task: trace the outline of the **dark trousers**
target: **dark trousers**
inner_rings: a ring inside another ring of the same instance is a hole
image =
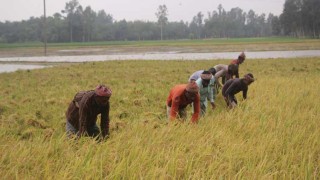
[[[224,96],[224,99],[228,107],[229,107],[230,103],[235,102],[233,103],[237,104],[237,100],[235,96]]]

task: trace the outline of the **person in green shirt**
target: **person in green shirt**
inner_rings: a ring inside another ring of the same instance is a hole
[[[206,112],[208,102],[207,102],[209,99],[211,106],[212,110],[216,109],[214,108],[216,107],[214,102],[215,98],[214,88],[215,80],[211,72],[207,71],[203,71],[199,78],[196,81],[197,86],[199,87],[200,101],[201,116],[204,116]]]

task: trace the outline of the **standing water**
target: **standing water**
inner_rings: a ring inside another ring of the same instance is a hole
[[[70,62],[87,62],[100,61],[123,60],[205,60],[232,59],[236,59],[239,53],[240,52],[228,52],[206,53],[190,53],[168,52],[146,52],[144,53],[120,54],[96,55],[90,55],[68,56],[55,56],[21,57],[8,57],[0,58],[0,62],[10,63],[11,62]],[[320,57],[320,50],[296,50],[294,51],[271,51],[249,52],[245,52],[248,60],[253,59],[264,59],[287,58],[310,57]],[[33,65],[11,64],[0,64],[0,72],[9,72],[14,71],[20,69],[28,69],[43,68],[48,66],[40,65]]]

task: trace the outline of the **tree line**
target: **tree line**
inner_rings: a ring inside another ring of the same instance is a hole
[[[257,14],[252,10],[245,12],[241,9],[237,7],[227,11],[220,4],[215,11],[208,12],[206,19],[202,12],[197,13],[193,18],[190,23],[182,21],[178,22],[170,22],[167,17],[168,11],[166,5],[160,5],[155,14],[158,20],[157,22],[143,21],[126,21],[125,19],[118,21],[114,19],[112,15],[107,13],[103,9],[96,12],[89,6],[83,8],[77,0],[72,0],[66,3],[65,7],[61,12],[48,17],[44,22],[44,17],[32,17],[27,20],[16,22],[0,22],[0,42],[5,43],[41,41],[46,37],[48,42],[79,42],[102,41],[144,40],[181,39],[225,38],[242,37],[257,37],[280,36],[307,37],[316,38],[320,37],[320,0],[286,0],[284,6],[282,14],[278,16],[271,14]],[[43,30],[46,21],[46,32]]]

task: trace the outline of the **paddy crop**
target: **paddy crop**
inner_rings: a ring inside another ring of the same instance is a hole
[[[231,179],[318,179],[320,171],[320,102],[319,98],[320,58],[315,58],[298,59],[265,59],[247,60],[240,67],[240,74],[253,73],[257,80],[249,88],[247,100],[243,101],[241,94],[238,95],[239,107],[231,111],[227,109],[220,93],[216,98],[217,108],[213,111],[209,109],[207,114],[195,126],[188,123],[167,123],[165,103],[170,88],[176,84],[186,83],[190,75],[195,71],[209,68],[220,63],[226,64],[230,61],[117,61],[68,64],[42,69],[21,71],[0,74],[0,176],[4,179],[149,179],[216,179],[220,178]],[[111,137],[102,143],[89,138],[83,138],[78,141],[67,140],[65,136],[65,112],[76,91],[93,89],[99,83],[107,84],[112,88],[113,94],[110,100]],[[190,114],[192,109],[188,108]]]

